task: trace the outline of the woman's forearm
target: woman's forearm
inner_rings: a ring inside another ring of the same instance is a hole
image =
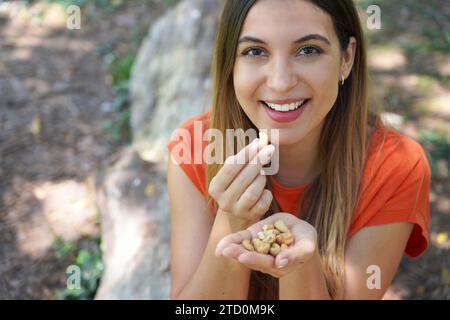
[[[238,262],[226,257],[215,257],[215,250],[217,243],[226,235],[244,229],[248,226],[244,224],[240,225],[241,221],[234,220],[225,213],[219,210],[217,213],[207,245],[199,265],[193,276],[181,291],[173,298],[178,299],[247,299],[249,287],[250,274],[250,270]]]
[[[326,300],[331,299],[327,289],[320,259],[318,252],[316,252],[312,258],[304,264],[299,266],[298,269],[287,275],[279,279],[279,296],[280,300],[300,300],[309,299]]]

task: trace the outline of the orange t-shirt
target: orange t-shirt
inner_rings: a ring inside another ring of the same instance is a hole
[[[383,144],[382,130],[379,129],[373,134],[367,160],[364,169],[360,199],[353,216],[348,239],[364,227],[400,222],[413,222],[414,226],[405,250],[406,255],[413,257],[421,255],[426,249],[428,245],[429,207],[430,169],[423,149],[416,141],[391,130],[387,130]],[[200,192],[206,197],[205,173],[206,165],[197,155],[203,154],[203,149],[208,142],[203,140],[203,132],[209,128],[210,118],[209,110],[184,122],[180,128],[186,133],[182,139],[174,137],[167,145],[168,149],[175,154],[174,147],[178,145],[177,152],[181,151],[181,144],[188,143],[186,149],[191,151],[191,163],[180,163],[179,165]],[[269,176],[272,184],[273,194],[283,212],[297,212],[299,203],[302,195],[308,186],[307,184],[294,187],[286,187],[277,182],[273,177]],[[194,140],[201,140],[200,147],[195,146]],[[189,137],[185,137],[188,132]]]

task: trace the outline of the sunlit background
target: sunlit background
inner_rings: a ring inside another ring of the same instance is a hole
[[[0,299],[93,299],[105,269],[102,257],[105,248],[101,237],[111,226],[102,221],[99,205],[99,184],[132,143],[130,84],[133,66],[139,50],[153,23],[176,8],[183,1],[175,0],[70,0],[0,1]],[[377,4],[381,10],[381,30],[366,30],[373,90],[383,110],[383,118],[401,131],[419,141],[426,150],[432,170],[430,245],[428,251],[417,260],[403,259],[396,277],[385,298],[390,299],[450,299],[450,183],[450,5],[449,1],[381,0],[357,1],[363,23],[367,18],[366,7]],[[128,186],[142,189],[140,196],[156,202],[158,186],[154,181],[137,175]],[[81,7],[81,29],[67,29],[68,14],[66,10],[71,4]],[[81,270],[80,288],[67,288],[67,267],[76,264]],[[123,251],[131,243],[122,243]]]

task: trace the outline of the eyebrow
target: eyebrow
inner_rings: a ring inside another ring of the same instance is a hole
[[[330,41],[325,37],[321,35],[317,34],[310,34],[300,38],[293,42],[293,44],[299,44],[307,41],[314,40],[318,40],[323,42],[329,45],[331,45]],[[250,36],[245,36],[238,40],[238,45],[242,43],[248,42],[255,43],[266,44],[263,40]]]

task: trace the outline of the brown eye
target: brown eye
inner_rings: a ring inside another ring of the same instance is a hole
[[[256,57],[260,56],[265,52],[261,49],[259,48],[252,48],[245,50],[242,54],[242,55],[252,57]]]
[[[320,49],[316,47],[312,46],[308,46],[298,50],[299,54],[308,56],[321,54],[323,51]]]

